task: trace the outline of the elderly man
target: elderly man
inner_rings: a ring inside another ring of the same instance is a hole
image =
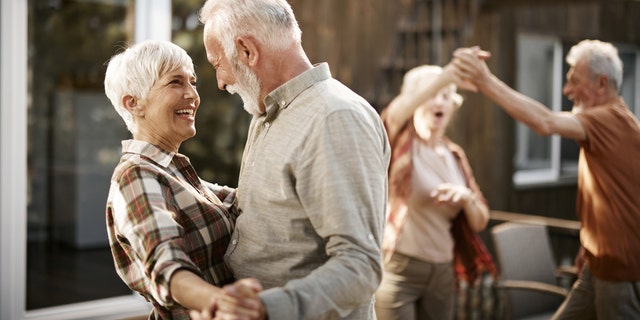
[[[579,159],[577,209],[577,215],[582,224],[580,236],[582,248],[577,261],[584,259],[584,265],[579,278],[568,297],[555,315],[553,319],[640,319],[640,240],[640,172],[637,161],[640,156],[640,125],[619,94],[622,81],[622,64],[616,48],[609,43],[596,40],[584,40],[571,48],[566,59],[570,66],[563,92],[574,104],[572,112],[553,112],[541,104],[515,91],[491,74],[478,49],[458,49],[455,55],[460,74],[474,82],[480,91],[500,106],[515,119],[522,122],[541,135],[557,134],[576,141],[581,147]]]
[[[239,177],[237,202],[240,213],[225,259],[237,278],[256,277],[265,289],[256,296],[241,286],[227,287],[228,292],[237,294],[237,298],[258,299],[261,315],[273,319],[374,319],[373,295],[381,280],[381,244],[387,198],[387,169],[390,158],[390,148],[384,127],[376,111],[365,100],[331,77],[328,64],[311,65],[301,45],[301,32],[291,8],[286,0],[208,0],[201,9],[200,19],[204,25],[204,43],[208,59],[215,69],[219,89],[239,94],[247,111],[253,115]],[[232,306],[218,305],[207,311],[232,312]]]

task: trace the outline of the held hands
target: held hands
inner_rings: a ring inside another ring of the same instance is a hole
[[[457,68],[453,61],[443,67],[443,76],[448,77],[452,83],[456,85],[458,89],[467,90],[467,91],[476,92],[478,91],[477,85],[469,79],[464,77],[464,74],[459,70]]]
[[[262,287],[256,279],[250,278],[239,280],[232,284],[223,287],[220,294],[216,297],[208,308],[204,310],[191,310],[190,315],[193,320],[259,320],[266,319],[266,310],[257,293],[262,291]]]
[[[485,61],[492,56],[490,52],[482,50],[477,46],[466,48],[459,48],[455,50],[453,56],[454,58],[447,67],[451,66],[454,82],[462,89],[477,92],[480,85],[484,83],[486,78],[491,74],[489,69]]]
[[[466,187],[461,185],[457,185],[449,183],[443,183],[431,192],[430,196],[435,200],[436,204],[441,205],[448,205],[461,208],[473,200],[473,195],[470,189]]]

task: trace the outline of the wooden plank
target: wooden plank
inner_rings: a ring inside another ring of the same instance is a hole
[[[579,221],[555,218],[511,212],[492,210],[490,214],[490,218],[497,221],[526,223],[530,224],[543,225],[574,235],[579,235],[580,227],[581,225]]]

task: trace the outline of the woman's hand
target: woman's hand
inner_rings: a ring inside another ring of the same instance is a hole
[[[485,61],[491,56],[490,52],[483,50],[476,46],[468,48],[459,48],[454,51],[454,58],[449,65],[453,65],[452,70],[455,75],[453,78],[457,82],[468,83],[476,89],[472,92],[477,92],[481,85],[486,81],[485,79],[491,74]],[[466,87],[460,87],[464,89]]]
[[[464,209],[464,213],[472,230],[479,232],[485,229],[489,219],[489,210],[485,203],[479,199],[477,197],[468,187],[460,185],[456,185],[449,183],[444,183],[439,186],[435,190],[431,192],[431,196],[435,198],[436,204],[442,204],[454,206],[460,209]]]
[[[256,279],[250,278],[239,280],[232,284],[225,286],[216,296],[208,307],[202,310],[191,310],[190,315],[193,320],[253,320],[266,319],[266,310],[257,294],[258,292],[262,291],[262,287]]]
[[[471,202],[473,194],[470,189],[465,186],[448,183],[443,183],[430,193],[431,197],[435,198],[435,202],[440,205],[444,204],[462,208],[467,205],[470,200]]]

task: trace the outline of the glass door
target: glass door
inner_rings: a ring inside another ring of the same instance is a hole
[[[117,48],[130,41],[132,29],[127,27],[127,21],[133,18],[132,4],[125,1],[77,1],[29,1],[28,13],[29,72],[31,80],[29,84],[27,163],[27,266],[26,309],[31,310],[126,295],[131,293],[115,273],[105,230],[104,206],[109,187],[110,175],[119,157],[120,141],[128,136],[126,129],[106,98],[103,88],[105,63]]]
[[[103,82],[107,59],[119,49],[138,38],[143,39],[150,35],[136,31],[135,21],[144,21],[150,31],[166,29],[170,31],[170,6],[154,6],[152,10],[137,10],[140,4],[150,4],[152,0],[30,0],[26,1],[2,1],[0,12],[1,18],[2,61],[0,68],[2,72],[0,126],[0,253],[2,261],[0,269],[0,319],[117,319],[148,314],[150,305],[124,285],[116,274],[107,239],[104,211],[111,173],[120,156],[120,141],[130,136],[104,94]],[[163,7],[165,14],[153,16]],[[170,0],[155,1],[168,4]]]
[[[152,38],[172,41],[186,49],[194,60],[202,103],[198,115],[198,135],[184,144],[181,151],[190,157],[201,178],[234,187],[250,118],[240,105],[239,99],[217,89],[214,71],[207,61],[202,40],[202,27],[197,20],[197,13],[204,0],[30,0],[25,1],[2,1],[0,9],[2,51],[0,103],[0,319],[119,319],[137,317],[146,318],[150,305],[126,287],[116,274],[107,240],[104,211],[111,173],[120,156],[120,140],[131,138],[129,133],[104,94],[103,83],[107,60],[119,49],[132,42]]]

